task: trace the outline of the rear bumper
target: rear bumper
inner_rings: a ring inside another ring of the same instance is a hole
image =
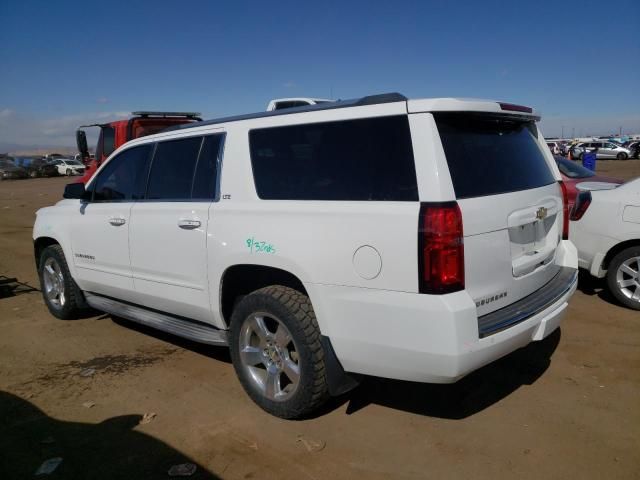
[[[471,372],[533,341],[542,340],[556,329],[565,315],[569,299],[577,287],[577,269],[562,270],[568,275],[560,293],[554,296],[547,296],[528,315],[519,317],[518,321],[481,338],[475,303],[465,291],[444,295],[427,295],[336,286],[310,285],[308,289],[323,334],[329,337],[337,357],[345,371],[402,380],[436,383],[452,383]],[[537,292],[527,299],[544,298]]]

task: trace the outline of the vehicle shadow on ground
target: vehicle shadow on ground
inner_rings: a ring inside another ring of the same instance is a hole
[[[133,479],[166,478],[168,470],[172,465],[194,462],[172,447],[148,435],[133,429],[142,417],[138,415],[129,415],[114,417],[95,424],[61,421],[50,417],[29,402],[9,393],[0,391],[0,478],[7,479],[31,478],[42,463],[50,458],[61,457],[63,461],[48,478],[57,479]],[[189,479],[215,479],[220,478],[196,464],[197,470]]]
[[[561,333],[559,329],[542,341],[532,343],[472,373],[456,383],[443,385],[408,382],[370,377],[366,377],[357,389],[348,394],[347,414],[352,414],[371,404],[376,404],[421,415],[456,420],[467,418],[493,405],[524,385],[531,385],[548,369],[551,357],[559,344]]]
[[[355,390],[334,398],[309,418],[317,418],[329,413],[347,404],[346,414],[351,415],[372,404],[376,404],[421,415],[450,419],[463,419],[473,415],[493,405],[524,385],[531,385],[548,369],[552,356],[560,341],[562,330],[558,329],[542,341],[532,343],[472,373],[456,383],[444,385],[415,383],[366,376],[361,379],[361,383]],[[210,358],[227,363],[231,363],[228,348],[199,344],[114,316],[110,316],[115,323]]]
[[[598,278],[591,275],[586,271],[581,269],[579,270],[578,285],[578,290],[588,296],[597,296],[604,301],[617,307],[624,308],[617,301],[609,291],[606,285],[606,278]]]
[[[32,286],[25,282],[21,282],[14,278],[7,277],[3,275],[0,275],[0,299],[5,298],[12,297],[26,293],[37,292],[41,291],[37,288]]]

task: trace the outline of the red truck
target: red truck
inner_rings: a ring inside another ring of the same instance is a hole
[[[83,161],[87,167],[85,174],[79,181],[83,183],[87,182],[105,159],[114,151],[129,140],[157,133],[169,127],[176,125],[201,121],[200,113],[194,112],[161,112],[140,111],[132,113],[132,118],[101,124],[81,125],[76,133],[77,146]],[[99,127],[100,131],[95,152],[95,158],[90,158],[85,131],[81,128]]]

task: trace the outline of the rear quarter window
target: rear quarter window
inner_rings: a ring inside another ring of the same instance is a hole
[[[404,116],[397,116],[298,125],[251,130],[249,134],[252,166],[257,194],[262,199],[285,200],[339,200],[362,201],[418,201],[418,196],[415,167],[408,118]]]
[[[460,199],[499,194],[536,188],[554,183],[556,180],[537,141],[537,131],[534,123],[504,116],[463,113],[443,113],[434,115],[445,153],[456,196]]]

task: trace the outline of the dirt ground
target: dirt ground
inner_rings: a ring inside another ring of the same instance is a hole
[[[190,461],[199,466],[192,478],[259,479],[317,479],[370,478],[374,479],[511,478],[533,479],[550,478],[640,478],[640,313],[617,306],[596,281],[583,276],[561,330],[544,340],[501,359],[453,385],[428,385],[369,378],[356,390],[337,400],[313,419],[287,422],[267,415],[251,402],[236,379],[226,349],[207,347],[173,338],[106,315],[72,321],[58,321],[48,313],[41,298],[32,252],[31,231],[36,209],[57,202],[67,178],[0,181],[0,275],[17,278],[21,284],[10,297],[0,298],[0,479],[32,478],[42,461],[59,456],[64,460],[50,478],[166,479],[169,466]],[[640,175],[640,161],[598,161],[598,172],[627,179]],[[150,422],[139,424],[143,414],[156,413]]]

